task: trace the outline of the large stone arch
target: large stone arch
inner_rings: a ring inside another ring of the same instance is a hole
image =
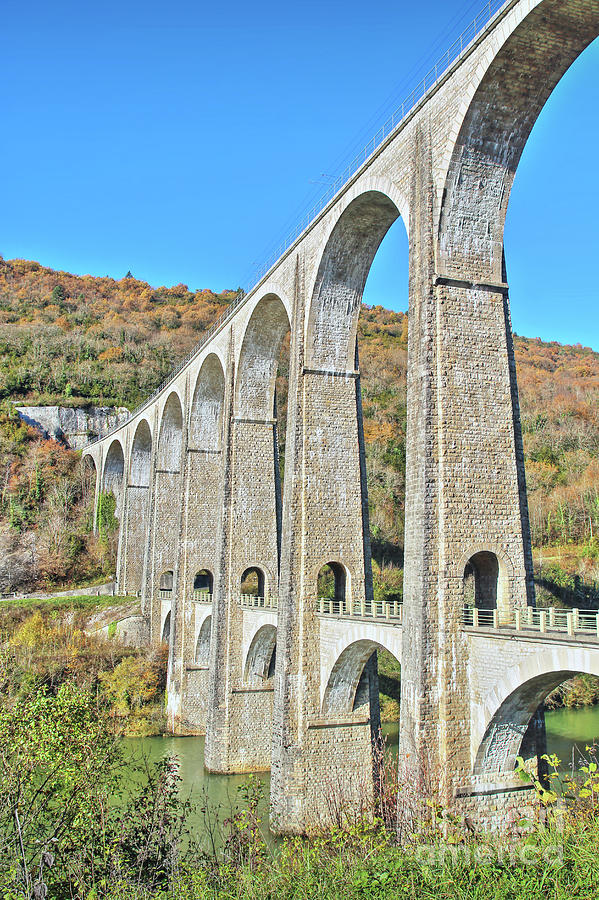
[[[182,455],[183,414],[181,401],[177,392],[172,391],[168,397],[163,409],[158,441],[157,462],[158,469],[168,472],[178,473],[181,467]]]
[[[113,493],[116,501],[115,516],[121,518],[123,495],[123,486],[125,467],[125,456],[122,443],[119,438],[114,438],[110,444],[109,448],[104,461],[102,476],[102,491],[105,493]]]
[[[137,425],[134,435],[130,456],[129,475],[129,485],[139,487],[149,487],[150,483],[151,469],[152,437],[151,429],[148,421],[143,417]]]
[[[387,650],[401,663],[401,632],[398,628],[392,630],[387,626],[378,626],[372,623],[362,623],[348,630],[344,635],[329,651],[321,662],[321,698],[323,716],[348,713],[352,711],[356,694],[365,666],[375,651],[382,649]]]
[[[519,4],[507,15],[504,27],[495,31],[494,40],[479,68],[469,103],[462,104],[465,112],[451,150],[446,179],[440,192],[439,257],[441,272],[450,277],[464,278],[463,261],[468,258],[468,269],[476,260],[477,276],[481,282],[501,283],[505,278],[503,255],[503,231],[510,194],[519,161],[533,126],[548,98],[568,68],[599,33],[599,0],[538,0],[527,4]]]
[[[395,189],[385,192],[367,185],[370,189],[353,192],[329,233],[322,251],[314,285],[307,319],[306,352],[307,365],[322,370],[341,372],[354,369],[356,332],[361,299],[370,268],[380,244],[388,230],[406,206]]]
[[[188,437],[189,449],[216,451],[220,449],[222,436],[222,419],[224,406],[225,378],[223,367],[220,358],[214,353],[209,353],[203,362],[197,377],[191,405]]]
[[[237,373],[236,398],[236,411],[238,416],[264,420],[273,418],[274,393],[278,359],[285,336],[290,328],[289,316],[285,304],[277,294],[270,293],[264,295],[257,303],[246,326],[241,347]]]
[[[598,651],[568,646],[558,646],[530,654],[519,666],[510,667],[507,673],[487,695],[473,719],[472,745],[474,760],[474,774],[512,773],[525,734],[535,712],[552,690],[564,681],[580,673],[599,676],[599,655]]]

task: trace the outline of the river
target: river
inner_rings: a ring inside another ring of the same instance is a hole
[[[246,775],[223,776],[206,773],[203,766],[204,737],[179,737],[165,736],[126,740],[127,751],[131,759],[146,759],[153,763],[168,754],[176,755],[180,761],[181,797],[190,799],[194,808],[190,816],[190,827],[195,834],[206,834],[208,818],[216,824],[216,831],[235,807],[242,805],[238,789],[247,779]],[[570,764],[577,747],[584,752],[585,746],[599,738],[599,706],[576,709],[560,709],[546,713],[546,723],[548,752],[557,754],[565,767]],[[260,805],[262,818],[267,821],[269,773],[261,773],[255,776],[263,787],[263,799]],[[398,737],[398,725],[386,724],[384,730],[389,748],[396,752]]]

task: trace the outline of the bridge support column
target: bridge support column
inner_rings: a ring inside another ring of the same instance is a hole
[[[332,560],[342,563],[348,572],[352,600],[373,599],[359,380],[358,371],[328,372],[304,367],[302,311],[305,305],[298,285],[294,328],[292,334],[284,500],[279,615],[279,641],[276,665],[273,760],[271,782],[271,826],[278,831],[300,833],[331,821],[340,812],[370,804],[373,793],[371,734],[372,723],[369,706],[323,709],[324,687],[320,679],[320,623],[317,607],[317,578],[322,566]]]
[[[253,566],[264,572],[266,595],[276,597],[278,574],[278,547],[276,423],[274,419],[243,418],[234,415],[234,384],[233,367],[230,361],[231,376],[225,401],[226,417],[224,433],[224,447],[222,504],[223,516],[219,529],[218,569],[213,600],[213,634],[211,646],[209,704],[205,751],[205,765],[209,771],[227,773],[270,769],[272,734],[272,684],[266,677],[256,686],[251,673],[245,671],[247,650],[246,629],[252,629],[252,611],[243,609],[240,602],[242,574]]]
[[[202,569],[207,569],[214,575],[216,567],[219,521],[218,499],[222,490],[222,454],[220,450],[205,451],[187,447],[184,481],[182,536],[179,546],[177,569],[178,573],[177,616],[173,649],[172,685],[169,691],[167,712],[169,728],[173,733],[188,734],[204,734],[206,730],[208,707],[209,681],[208,669],[196,663],[196,643],[197,639],[196,616],[200,617],[204,604],[193,600],[193,585],[195,574]]]
[[[144,568],[144,556],[147,545],[149,514],[149,486],[145,485],[128,484],[125,491],[121,527],[122,537],[119,542],[119,588],[124,594],[135,593],[142,589]]]
[[[423,795],[436,793],[443,804],[456,810],[464,806],[460,784],[472,774],[473,762],[470,741],[470,688],[467,674],[468,648],[461,623],[465,563],[477,550],[492,553],[499,559],[502,601],[508,611],[534,600],[530,544],[514,360],[507,294],[502,271],[490,271],[474,235],[460,234],[455,243],[445,215],[438,244],[435,238],[431,160],[428,138],[422,131],[416,142],[410,230],[410,324],[408,362],[408,398],[404,602],[404,642],[402,656],[400,763],[405,778],[422,785]]]

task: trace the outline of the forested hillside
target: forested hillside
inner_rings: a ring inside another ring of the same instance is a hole
[[[34,582],[59,583],[107,573],[115,549],[109,521],[98,540],[89,535],[90,519],[76,456],[47,441],[16,421],[7,401],[36,404],[136,406],[161,382],[176,361],[190,351],[236,292],[191,291],[184,285],[159,289],[130,277],[121,279],[82,277],[53,271],[27,260],[0,261],[0,455],[2,482],[0,501],[0,549],[20,549],[20,575],[0,577],[0,591],[20,583],[28,565],[22,560],[24,546],[36,560]],[[515,337],[533,543],[548,557],[558,557],[562,567],[597,579],[599,547],[599,354],[579,345],[574,347]],[[392,593],[401,591],[403,533],[406,400],[407,315],[364,306],[360,315],[359,342],[372,531],[377,583]],[[285,402],[285,363],[282,359],[278,384],[279,403]]]

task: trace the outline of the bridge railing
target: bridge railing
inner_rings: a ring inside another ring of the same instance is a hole
[[[462,624],[467,627],[485,629],[520,631],[532,631],[544,634],[560,634],[573,635],[580,633],[599,638],[599,612],[587,610],[546,608],[534,608],[529,606],[522,609],[516,609],[507,621],[500,620],[498,610],[487,610],[464,606],[462,613]]]
[[[240,594],[238,597],[238,601],[241,606],[245,608],[264,609],[278,609],[278,597],[271,595],[264,597],[248,594]]]
[[[195,602],[199,602],[208,604],[212,604],[212,595],[209,591],[199,590],[194,590],[192,596],[192,600]]]
[[[173,592],[172,589],[166,589],[162,588],[158,590],[158,595],[159,599],[164,600],[171,600]]]
[[[318,614],[326,616],[341,618],[367,618],[393,622],[397,624],[402,622],[402,604],[397,601],[368,601],[364,598],[357,600],[338,600],[320,597],[315,603]]]

